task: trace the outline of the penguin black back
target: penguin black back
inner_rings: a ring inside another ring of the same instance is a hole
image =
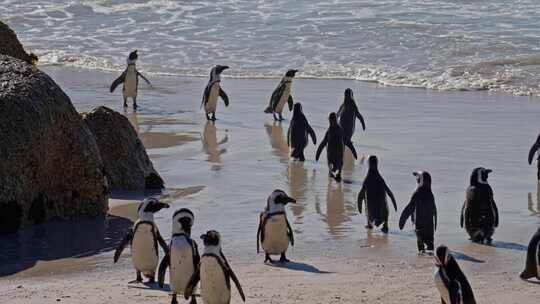
[[[345,135],[348,139],[352,139],[352,137],[355,131],[355,123],[357,118],[359,119],[362,125],[363,130],[365,130],[365,124],[364,120],[362,116],[359,112],[353,96],[353,92],[350,88],[346,88],[344,95],[344,100],[339,109],[337,113],[338,117],[338,121],[343,130]]]
[[[302,107],[300,103],[295,103],[293,111],[293,116],[290,123],[288,131],[287,142],[292,149],[291,153],[291,157],[299,160],[304,161],[305,159],[303,151],[308,143],[308,135],[312,137],[313,144],[316,145],[316,137],[315,133],[309,124],[302,110]]]

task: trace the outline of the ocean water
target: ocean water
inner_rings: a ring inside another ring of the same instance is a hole
[[[277,0],[181,1],[147,0],[84,1],[60,0],[47,3],[41,1],[5,0],[0,7],[1,19],[15,29],[27,49],[38,54],[43,65],[63,65],[105,70],[121,70],[130,51],[138,48],[140,56],[140,69],[148,73],[185,76],[206,75],[211,66],[217,63],[231,65],[229,76],[245,78],[278,77],[288,68],[300,69],[300,77],[329,79],[336,78],[376,82],[386,85],[418,87],[440,90],[483,90],[502,91],[517,95],[539,95],[540,55],[540,2],[535,0],[460,0],[450,1],[428,0],[309,0],[289,1]]]

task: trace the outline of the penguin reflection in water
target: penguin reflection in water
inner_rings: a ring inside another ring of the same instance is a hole
[[[218,97],[222,98],[226,107],[229,105],[229,99],[226,93],[221,87],[221,73],[225,70],[230,68],[227,66],[217,65],[211,69],[209,82],[205,88],[201,104],[201,108],[204,107],[205,113],[207,120],[216,121],[216,114],[217,109]],[[208,116],[212,113],[212,117]]]
[[[371,155],[368,160],[368,164],[369,168],[357,200],[359,213],[362,213],[362,202],[366,201],[366,214],[367,220],[366,229],[372,229],[373,225],[378,226],[383,225],[382,230],[384,233],[388,233],[388,222],[389,210],[386,197],[387,194],[392,201],[395,210],[397,211],[397,205],[393,194],[378,170],[378,160],[376,156]]]
[[[540,227],[537,231],[533,236],[530,241],[528,246],[525,270],[520,274],[520,277],[525,280],[535,277],[540,281]]]
[[[123,104],[124,108],[128,108],[127,101],[128,98],[132,98],[133,102],[133,107],[136,111],[137,107],[137,101],[139,77],[141,77],[147,84],[151,85],[150,81],[144,76],[136,69],[136,62],[138,58],[137,49],[129,54],[127,61],[127,67],[124,71],[118,78],[113,81],[110,88],[111,94],[119,84],[123,83],[123,98],[124,102]]]
[[[442,245],[436,249],[434,256],[436,268],[434,277],[435,285],[439,292],[442,304],[476,304],[476,303],[472,289],[466,277],[453,257],[446,246]]]
[[[138,219],[125,237],[121,242],[115,252],[114,257],[114,263],[117,262],[122,252],[129,243],[131,246],[132,261],[137,275],[135,282],[142,282],[142,278],[141,273],[149,279],[149,283],[155,282],[155,275],[159,260],[158,244],[162,247],[163,251],[168,255],[168,246],[160,234],[157,226],[154,222],[154,214],[164,208],[169,208],[169,205],[161,202],[154,198],[148,198],[138,208]]]
[[[402,230],[408,218],[411,217],[411,220],[415,227],[415,231],[417,238],[417,244],[419,253],[424,253],[427,246],[427,251],[434,251],[434,233],[436,229],[437,221],[437,213],[434,196],[431,189],[431,175],[426,171],[413,172],[413,174],[417,181],[417,188],[414,192],[409,203],[402,212],[399,222],[399,228]]]
[[[325,135],[316,152],[316,161],[318,161],[322,151],[327,145],[327,158],[329,169],[329,175],[337,181],[341,181],[341,174],[343,165],[344,149],[346,145],[351,151],[355,159],[357,159],[357,153],[350,139],[345,136],[343,129],[338,125],[336,113],[333,112],[329,114],[329,127]]]
[[[480,243],[486,242],[490,244],[496,227],[498,227],[499,219],[498,209],[493,197],[493,190],[487,181],[489,173],[493,171],[482,167],[473,169],[470,179],[470,185],[467,190],[466,195],[466,199],[463,205],[461,216],[460,225],[465,228],[470,237],[473,242]]]
[[[280,262],[290,262],[286,257],[286,252],[290,243],[294,247],[294,237],[292,228],[287,218],[285,207],[288,203],[295,203],[296,199],[289,197],[283,190],[274,190],[268,198],[265,210],[260,214],[259,221],[259,225],[257,233],[257,253],[259,253],[259,244],[261,244],[265,254],[265,262],[273,263],[274,262],[269,255],[280,255]]]
[[[245,303],[245,296],[239,281],[229,264],[221,248],[221,238],[220,233],[214,230],[209,230],[206,234],[200,235],[204,245],[204,251],[198,267],[187,285],[184,295],[186,300],[194,297],[193,293],[196,286],[199,281],[201,282],[200,287],[200,294],[204,304],[229,304],[231,299],[231,279],[235,284],[242,299]]]
[[[164,281],[167,268],[169,268],[170,286],[172,297],[171,304],[177,304],[177,294],[183,294],[188,283],[199,264],[200,260],[197,243],[191,237],[191,229],[194,223],[194,215],[190,209],[183,208],[178,210],[173,214],[172,221],[172,235],[170,243],[170,251],[162,260],[159,267],[158,280],[159,286],[163,288]],[[193,304],[197,303],[195,297],[192,297],[191,302]]]
[[[308,122],[302,110],[302,107],[300,103],[294,104],[293,116],[290,123],[287,136],[287,143],[290,148],[291,146],[291,157],[300,161],[305,161],[304,150],[308,144],[309,140],[307,135],[311,136],[314,145],[316,145],[316,135],[314,131]]]

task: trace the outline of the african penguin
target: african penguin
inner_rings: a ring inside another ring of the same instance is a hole
[[[293,116],[290,123],[287,136],[287,143],[291,148],[291,157],[300,161],[305,161],[304,150],[308,143],[308,135],[311,136],[314,145],[316,145],[316,135],[312,128],[308,122],[302,110],[302,105],[299,103],[294,104]]]
[[[460,225],[465,228],[470,237],[473,242],[480,243],[486,242],[490,244],[496,227],[498,227],[499,219],[498,210],[493,197],[493,191],[487,180],[489,174],[492,170],[481,167],[473,169],[470,180],[470,185],[467,190],[466,195],[466,199],[463,205],[461,214]]]
[[[457,262],[450,253],[448,248],[443,245],[436,248],[434,256],[436,269],[435,267],[434,282],[438,290],[443,304],[476,304],[476,303],[472,289],[466,277],[460,268]]]
[[[159,259],[158,244],[162,247],[163,251],[168,255],[168,246],[160,234],[157,226],[154,222],[154,213],[164,208],[169,208],[169,205],[161,202],[154,198],[148,198],[143,201],[138,208],[138,219],[125,237],[121,242],[115,252],[114,257],[114,262],[116,263],[125,247],[131,243],[132,262],[137,274],[135,282],[142,282],[142,278],[141,273],[149,279],[149,282],[154,282],[156,269],[158,265]]]
[[[177,210],[173,215],[172,220],[172,235],[169,248],[169,254],[164,256],[159,266],[158,281],[160,287],[163,287],[164,280],[167,267],[170,267],[169,273],[170,279],[170,289],[172,293],[172,299],[171,304],[177,304],[177,294],[184,294],[185,289],[195,270],[198,266],[200,259],[197,243],[191,237],[191,229],[194,223],[194,216],[193,212],[185,208]],[[196,298],[192,296],[191,303],[196,303]]]
[[[274,120],[278,121],[283,121],[282,113],[286,103],[288,103],[289,110],[292,111],[294,102],[291,93],[292,81],[298,71],[299,70],[292,69],[287,71],[284,77],[283,77],[271,96],[268,107],[266,108],[264,112],[273,114]],[[276,117],[276,112],[279,116],[279,118]]]
[[[218,97],[222,98],[226,106],[230,105],[229,104],[229,99],[226,93],[221,87],[221,73],[225,70],[230,68],[228,66],[216,65],[211,69],[209,81],[205,88],[202,99],[201,108],[204,106],[205,113],[207,120],[215,121],[216,117],[215,115],[217,108]],[[212,113],[212,117],[208,116]]]
[[[414,225],[417,238],[417,245],[419,253],[424,253],[427,246],[427,251],[434,251],[434,234],[437,224],[437,211],[434,196],[431,187],[431,175],[426,171],[419,171],[413,173],[417,181],[417,187],[413,194],[409,203],[402,212],[399,222],[399,228],[402,230],[408,218],[411,217],[411,221]]]
[[[140,77],[144,80],[150,85],[151,85],[148,79],[139,72],[136,68],[136,62],[138,58],[137,49],[129,54],[127,61],[127,67],[124,71],[118,78],[113,81],[110,88],[111,94],[119,84],[123,83],[123,91],[124,108],[128,108],[127,101],[128,98],[132,98],[133,102],[133,108],[137,110],[137,105],[138,79]]]
[[[200,236],[204,245],[204,252],[202,256],[198,267],[188,283],[184,296],[186,300],[193,296],[194,289],[199,281],[201,282],[200,287],[200,294],[204,304],[229,304],[231,299],[231,287],[230,280],[233,280],[242,299],[245,303],[245,296],[239,281],[226,259],[221,248],[221,236],[216,230],[211,230]]]
[[[535,154],[537,153],[540,148],[540,134],[539,134],[534,144],[531,146],[528,157],[528,161],[529,165],[531,165]],[[537,165],[537,178],[540,182],[540,153],[538,154]]]
[[[264,211],[259,215],[259,225],[257,233],[257,253],[259,253],[259,244],[261,244],[265,254],[265,262],[273,263],[274,262],[270,257],[270,255],[280,255],[280,263],[289,262],[289,261],[286,257],[286,252],[290,243],[294,247],[294,236],[292,228],[287,218],[285,207],[288,203],[296,203],[295,199],[288,196],[284,191],[278,189],[273,191],[267,200],[267,204]]]
[[[337,181],[341,181],[341,173],[343,165],[344,147],[347,146],[351,151],[355,159],[357,159],[356,151],[351,141],[345,135],[342,128],[338,125],[336,113],[333,112],[329,114],[329,127],[325,135],[316,152],[316,160],[317,162],[323,149],[327,146],[327,158],[329,169],[329,175]],[[333,174],[337,172],[337,174]]]
[[[531,239],[528,246],[526,262],[525,270],[520,274],[520,277],[525,280],[535,277],[540,281],[540,227],[538,229]]]
[[[366,201],[366,214],[367,220],[366,229],[372,229],[373,225],[378,226],[383,225],[382,230],[384,233],[388,233],[388,222],[389,210],[386,197],[387,194],[392,202],[395,210],[397,211],[397,205],[393,194],[378,170],[378,158],[372,154],[368,159],[368,164],[369,168],[361,189],[359,193],[357,201],[359,213],[362,213],[362,202]]]
[[[355,122],[358,117],[362,125],[362,128],[365,132],[365,124],[364,120],[362,116],[359,112],[353,96],[353,92],[350,88],[346,88],[344,95],[344,100],[339,109],[337,113],[338,119],[338,123],[342,128],[346,137],[351,141],[355,130]]]

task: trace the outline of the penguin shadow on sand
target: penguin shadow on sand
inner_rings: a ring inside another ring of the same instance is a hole
[[[527,196],[528,200],[528,209],[531,213],[532,216],[537,215],[535,216],[540,216],[540,181],[537,181],[536,204],[533,199],[533,193],[529,192]]]
[[[319,197],[316,195],[315,204],[316,211],[321,217],[322,221],[328,225],[328,231],[331,236],[336,239],[344,238],[348,232],[354,231],[350,224],[351,218],[355,214],[356,210],[353,203],[345,199],[345,195],[342,183],[335,184],[329,179],[326,196],[326,214],[322,211]]]
[[[452,250],[451,253],[452,255],[455,259],[469,262],[474,263],[485,263],[485,261],[484,260],[480,260],[466,254],[458,251]]]
[[[269,123],[265,123],[264,127],[269,138],[272,149],[272,154],[279,158],[280,162],[285,163],[289,161],[289,149],[286,138],[284,134],[282,123],[279,121],[277,122]]]
[[[290,261],[289,262],[283,263],[275,263],[269,264],[271,263],[264,264],[272,267],[286,269],[296,271],[300,271],[317,274],[330,274],[334,272],[330,272],[321,270],[314,266],[306,263]]]
[[[222,139],[218,141],[217,134],[217,129],[214,121],[207,121],[204,127],[201,137],[204,152],[207,154],[207,161],[211,163],[217,164],[221,164],[221,156],[227,152],[227,148],[222,148],[221,146],[227,143],[229,139],[228,136],[227,129],[225,134]],[[219,170],[221,166],[212,167],[212,170]]]

